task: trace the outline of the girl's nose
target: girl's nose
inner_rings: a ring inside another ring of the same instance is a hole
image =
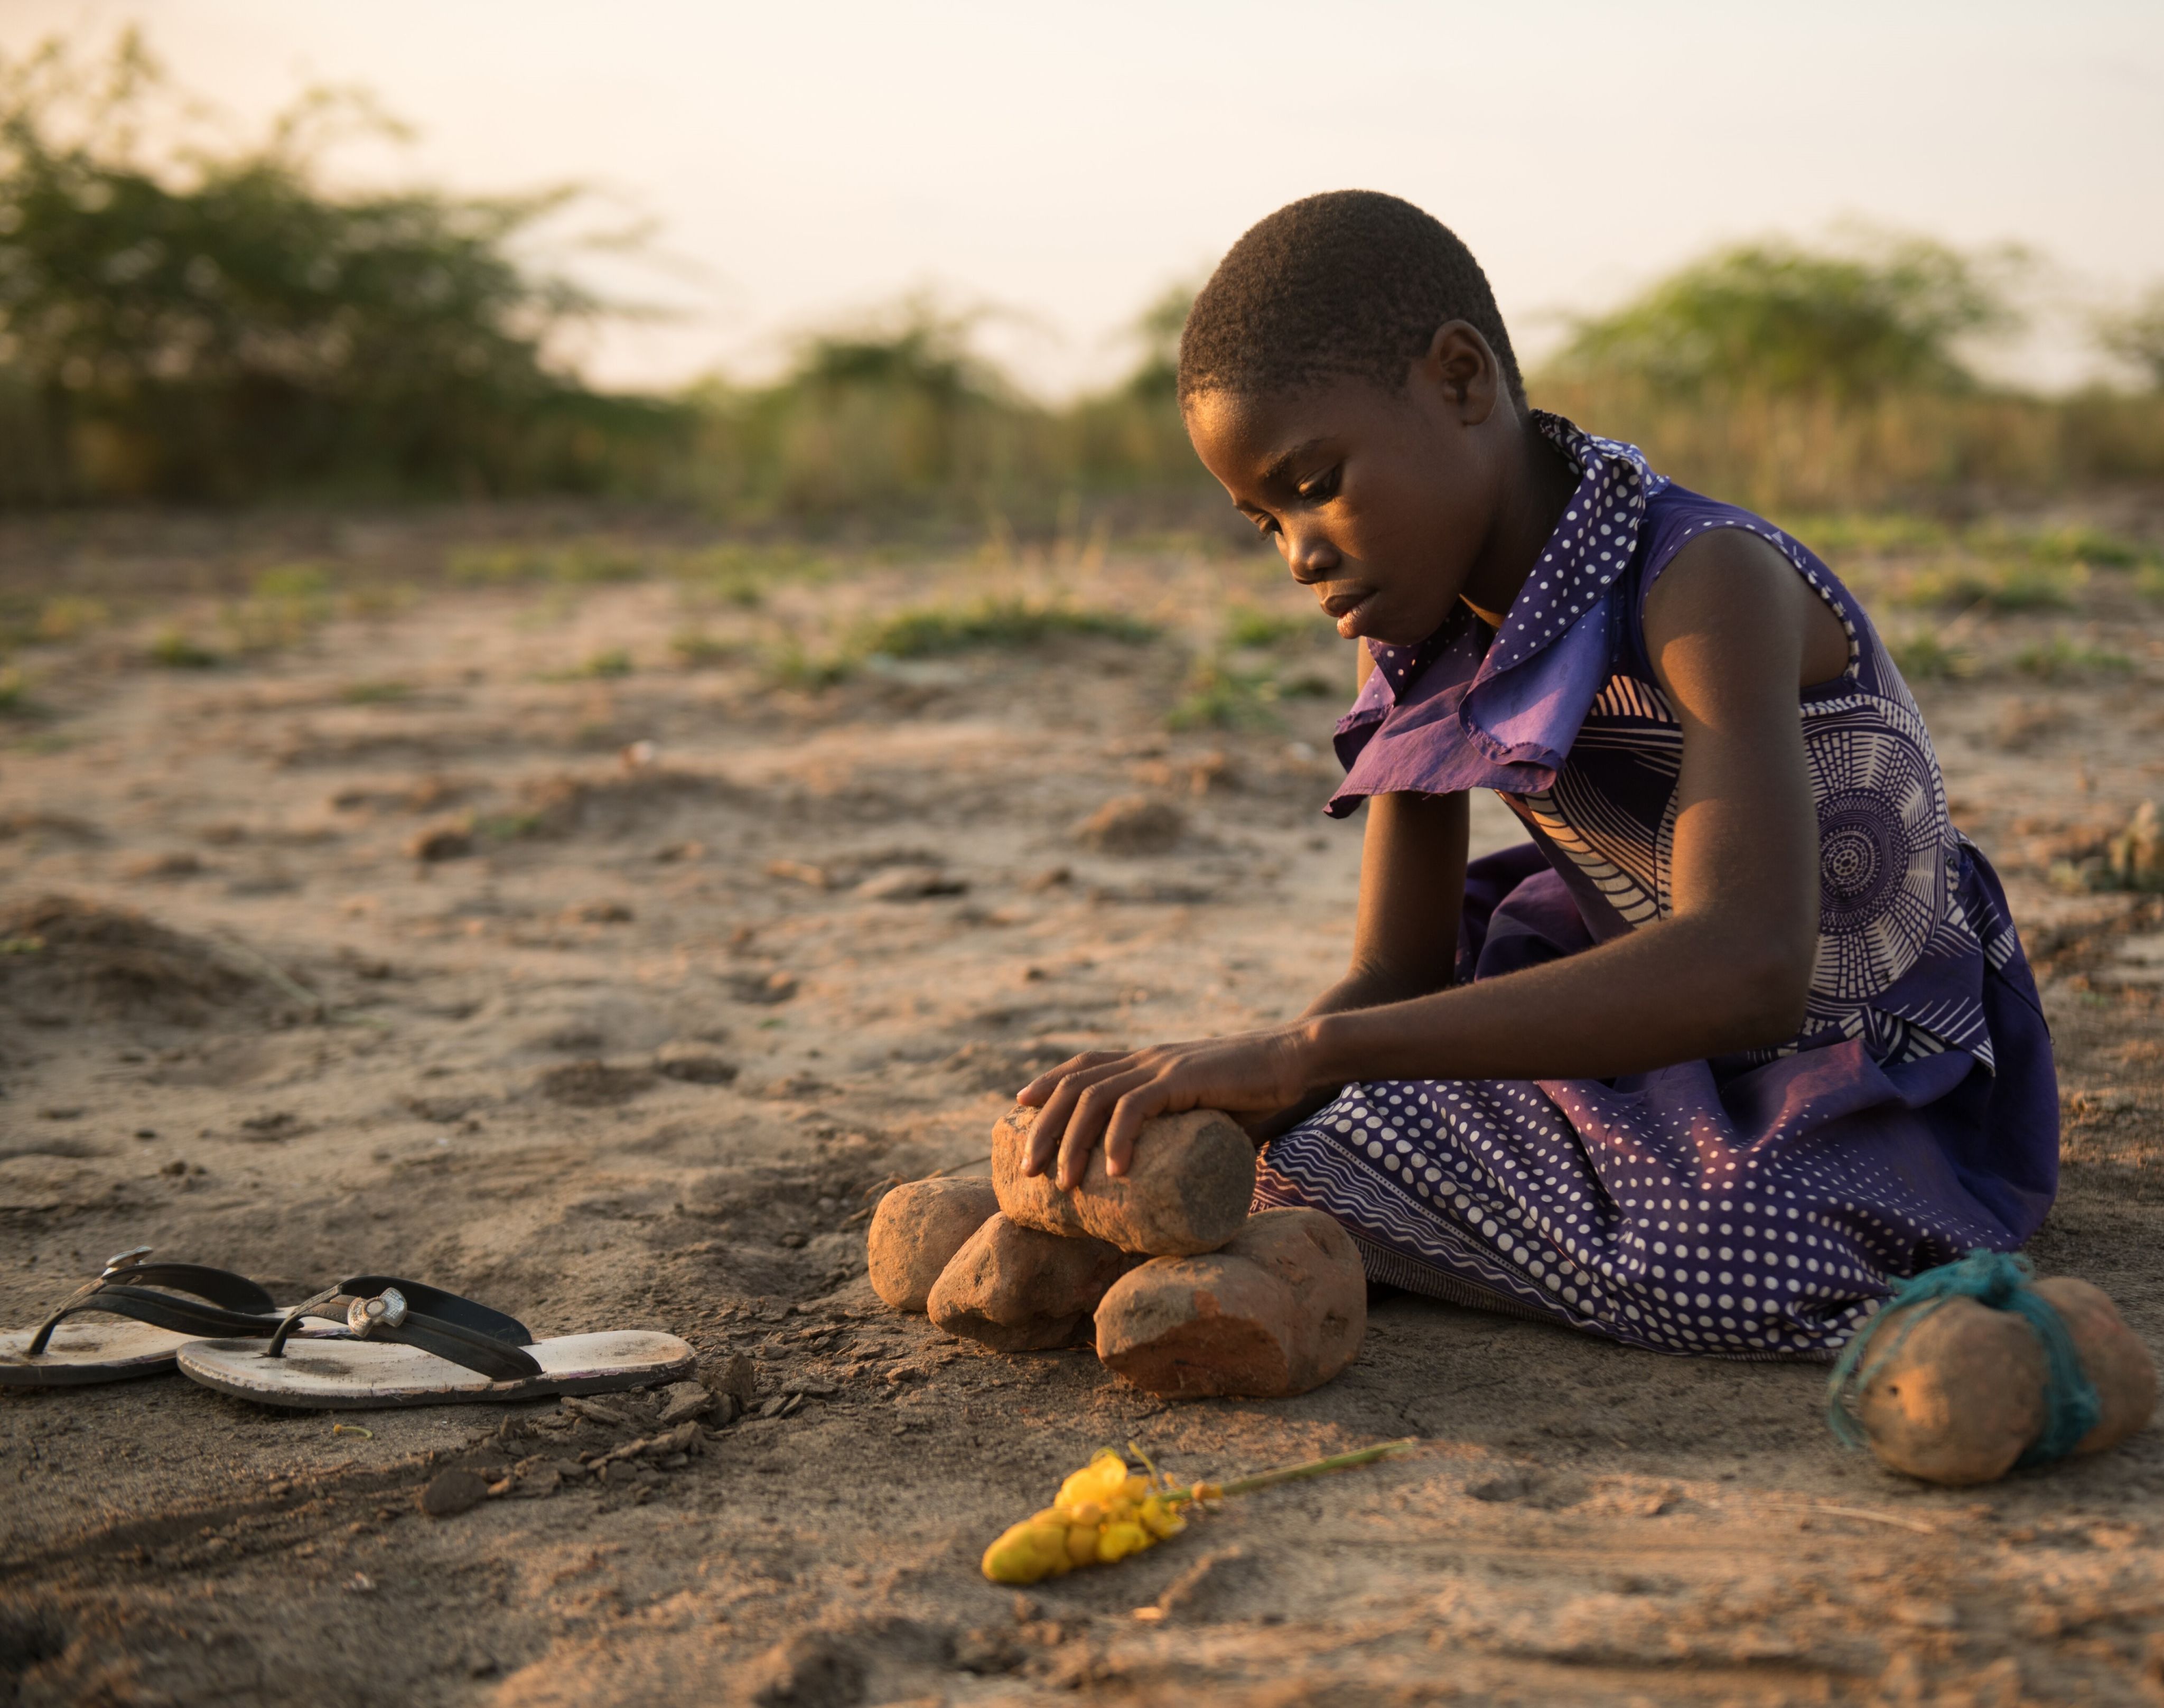
[[[1302,586],[1328,579],[1342,563],[1342,556],[1328,539],[1318,533],[1287,530],[1281,536],[1284,557],[1293,578]]]

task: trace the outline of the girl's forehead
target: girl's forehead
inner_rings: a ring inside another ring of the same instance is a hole
[[[1264,392],[1211,391],[1192,397],[1185,407],[1189,428],[1199,445],[1205,440],[1244,462],[1264,469],[1318,441],[1341,437],[1379,423],[1380,414],[1391,401],[1379,387],[1355,379],[1342,377],[1289,391]]]

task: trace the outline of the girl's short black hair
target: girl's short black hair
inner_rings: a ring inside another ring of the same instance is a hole
[[[1178,396],[1182,402],[1213,389],[1263,394],[1295,388],[1328,377],[1356,376],[1401,391],[1410,363],[1426,352],[1440,325],[1461,319],[1477,328],[1495,354],[1511,396],[1523,407],[1523,386],[1510,341],[1484,271],[1463,243],[1438,220],[1403,199],[1368,190],[1313,195],[1283,207],[1248,229],[1227,253],[1193,303],[1179,344]]]

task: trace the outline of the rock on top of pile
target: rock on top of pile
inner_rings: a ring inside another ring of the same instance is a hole
[[[1247,1220],[1256,1176],[1256,1149],[1245,1131],[1221,1111],[1195,1111],[1151,1119],[1140,1130],[1128,1174],[1111,1176],[1101,1144],[1094,1149],[1083,1180],[1071,1192],[1061,1191],[1050,1173],[1027,1178],[1022,1169],[1039,1111],[1017,1105],[998,1121],[993,1133],[993,1181],[1001,1209],[1013,1222],[1050,1233],[1097,1238],[1128,1252],[1153,1255],[1185,1255],[1217,1250],[1232,1238]]]

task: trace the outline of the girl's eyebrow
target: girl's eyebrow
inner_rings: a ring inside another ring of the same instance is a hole
[[[1316,454],[1326,442],[1316,437],[1280,453],[1262,472],[1264,484],[1280,484],[1289,486],[1296,484],[1294,470],[1295,467]]]

